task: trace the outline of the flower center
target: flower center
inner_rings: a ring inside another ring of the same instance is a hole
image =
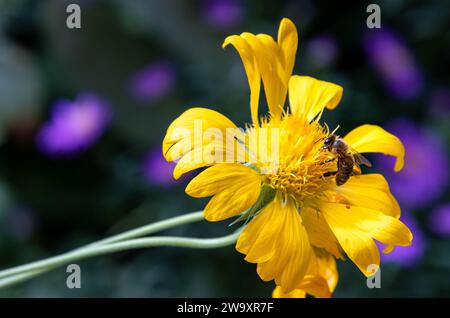
[[[265,176],[265,182],[273,188],[282,192],[293,196],[302,202],[306,197],[310,197],[314,196],[329,183],[325,175],[327,171],[321,167],[317,167],[304,165],[297,167],[283,167],[275,174],[269,174]]]
[[[334,183],[334,178],[332,172],[336,172],[336,161],[333,154],[326,150],[322,149],[324,139],[328,136],[328,129],[322,126],[317,122],[308,123],[300,120],[292,116],[286,116],[277,124],[279,131],[279,145],[278,158],[273,158],[272,162],[277,162],[274,169],[263,175],[264,183],[275,189],[293,197],[298,201],[303,201],[309,197],[315,197],[321,194]],[[261,126],[268,125],[263,122]]]

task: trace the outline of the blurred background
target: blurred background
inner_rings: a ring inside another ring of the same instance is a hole
[[[340,280],[335,297],[450,297],[450,197],[449,193],[450,89],[450,2],[445,0],[418,1],[396,0],[377,1],[381,8],[381,29],[368,29],[366,25],[368,1],[352,2],[352,6],[333,1],[203,0],[145,0],[75,1],[1,0],[0,8],[0,267],[4,268],[54,255],[130,228],[202,208],[206,201],[188,197],[183,190],[191,175],[177,182],[172,179],[172,164],[165,162],[161,154],[162,139],[170,122],[190,106],[203,106],[218,110],[239,124],[250,121],[248,85],[240,59],[233,49],[220,49],[225,36],[245,31],[275,35],[282,16],[291,18],[298,26],[300,39],[295,72],[338,83],[344,87],[344,97],[337,111],[326,112],[324,118],[332,127],[339,123],[341,135],[364,123],[378,124],[401,138],[406,147],[406,165],[401,173],[392,173],[393,161],[389,158],[368,156],[375,164],[373,170],[385,173],[402,207],[402,218],[412,229],[415,236],[412,247],[396,249],[394,253],[383,257],[381,289],[367,289],[364,277],[350,261],[339,263]],[[242,256],[231,247],[214,250],[192,250],[165,248],[132,251],[82,261],[82,289],[67,289],[65,267],[0,292],[2,297],[269,297],[274,286],[259,279],[254,265],[245,262]],[[207,237],[223,235],[229,231],[226,222],[183,226],[167,234]],[[66,7],[71,2],[81,6],[81,29],[68,29]]]

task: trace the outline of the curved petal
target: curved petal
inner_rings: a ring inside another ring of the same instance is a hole
[[[296,55],[298,44],[298,34],[297,29],[294,23],[290,20],[286,18],[283,18],[280,24],[277,37],[278,43],[281,49],[282,57],[285,67],[283,69],[286,73],[282,76],[289,78],[291,75],[294,67]]]
[[[283,291],[280,286],[275,286],[277,287],[273,290],[272,295],[273,298],[305,298],[306,296],[306,291],[301,289],[295,289],[292,291],[288,293],[283,292]]]
[[[311,245],[316,247],[325,249],[325,250],[333,255],[338,258],[344,258],[341,254],[341,248],[336,238],[321,214],[315,209],[307,207],[303,209],[301,214],[304,226],[306,228]]]
[[[325,278],[328,284],[329,289],[331,293],[334,292],[335,289],[337,285],[339,278],[335,258],[331,255],[327,253],[322,253],[322,255],[319,255],[318,260],[318,267],[319,275],[324,278]]]
[[[279,195],[264,208],[246,227],[237,242],[236,249],[241,253],[246,254],[246,261],[253,263],[258,263],[257,272],[264,281],[269,281],[274,279],[277,285],[282,287],[284,292],[288,293],[296,288],[302,281],[310,265],[315,259],[314,253],[310,244],[307,233],[302,223],[301,217],[292,201],[288,199],[285,203]]]
[[[261,75],[258,68],[252,49],[246,40],[237,35],[233,35],[226,38],[222,46],[224,48],[230,44],[233,45],[238,52],[240,56],[244,66],[247,76],[249,86],[250,90],[250,108],[251,112],[252,120],[255,125],[258,125],[258,108],[260,92],[261,82]]]
[[[395,171],[399,171],[403,168],[405,151],[403,144],[397,137],[389,133],[379,126],[366,124],[356,128],[347,134],[344,139],[352,148],[361,153],[370,152],[377,152],[396,157],[396,161],[394,169]]]
[[[203,138],[203,132],[208,129],[217,129],[223,133],[225,137],[227,128],[237,129],[235,124],[225,116],[216,111],[206,108],[197,107],[188,109],[172,122],[167,131],[163,141],[163,154],[167,161],[174,161],[180,158],[196,146],[210,143],[212,139]],[[196,136],[196,134],[200,134],[202,136]]]
[[[315,276],[312,276],[306,275],[299,287],[300,290],[304,290],[306,293],[315,297],[322,298],[329,298],[331,297],[331,293],[328,285],[327,280],[319,275]]]
[[[337,186],[332,191],[339,196],[339,200],[336,202],[345,203],[349,205],[363,207],[382,212],[393,217],[399,218],[401,213],[400,207],[390,191],[389,186],[385,178],[380,174],[368,174],[353,176],[343,185]]]
[[[173,177],[178,180],[182,175],[190,171],[200,168],[213,165],[218,163],[222,163],[226,162],[227,150],[224,146],[221,141],[219,142],[212,142],[202,145],[197,145],[190,151],[189,151],[180,158],[175,167],[173,171]]]
[[[321,249],[314,249],[316,259],[315,266],[311,266],[307,273],[304,279],[298,288],[306,291],[306,293],[315,297],[326,298],[330,298],[333,291],[334,291],[338,281],[338,275],[335,258],[332,255]]]
[[[279,286],[276,287],[273,292],[272,297],[277,298],[304,298],[306,294],[314,296],[314,297],[327,298],[331,297],[332,292],[334,291],[338,281],[338,274],[336,264],[334,257],[327,253],[319,253],[317,259],[317,266],[311,271],[309,271],[298,287],[294,290],[287,293],[283,292],[283,289]]]
[[[326,107],[329,109],[334,109],[339,103],[343,94],[343,88],[336,84],[315,79],[311,77],[294,75],[289,79],[289,101],[292,114],[296,116],[300,116],[305,119],[305,121],[309,122]]]
[[[283,219],[279,217],[276,212],[275,203],[270,203],[264,210],[247,225],[237,241],[236,248],[239,252],[246,255],[245,260],[252,263],[256,263],[267,262],[274,256],[276,248],[276,241],[275,239],[283,225]]]
[[[230,162],[238,162],[235,157],[239,154],[245,154],[245,148],[240,151],[236,151],[236,147],[244,147],[234,138],[243,139],[243,133],[235,126],[233,122],[223,115],[213,110],[205,108],[190,108],[172,122],[167,131],[163,143],[163,154],[167,161],[178,161],[174,171],[174,178],[177,179],[183,174],[189,171],[202,167],[208,166],[217,163]]]
[[[250,33],[243,33],[242,35],[252,47],[257,57],[256,60],[258,67],[261,73],[267,103],[271,116],[276,119],[281,117],[282,110],[285,102],[288,84],[288,78],[285,77],[284,65],[282,63],[282,56],[280,48],[271,36],[263,34],[254,35]]]
[[[319,206],[321,212],[344,250],[349,257],[360,269],[366,276],[370,276],[374,273],[369,269],[369,265],[375,264],[379,266],[380,256],[376,245],[373,239],[375,239],[390,246],[406,246],[411,245],[412,239],[412,233],[402,222],[395,218],[378,211],[372,210],[367,208],[351,206],[337,203],[321,202]]]
[[[246,71],[251,93],[251,106],[253,124],[258,125],[258,104],[260,92],[260,83],[262,79],[269,110],[273,119],[280,118],[286,97],[289,78],[291,76],[294,64],[298,38],[295,25],[288,19],[284,18],[280,24],[277,43],[271,36],[264,34],[255,35],[244,31],[240,36],[234,35],[227,37],[223,43],[223,47],[232,44],[238,52],[243,62]]]
[[[209,221],[220,221],[236,215],[250,208],[257,200],[260,194],[261,182],[260,176],[255,170],[240,164],[216,164],[202,172],[191,181],[186,188],[186,193],[194,197],[204,197],[213,196],[206,206],[204,210],[205,219]]]

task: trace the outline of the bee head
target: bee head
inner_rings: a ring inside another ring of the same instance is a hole
[[[332,150],[331,149],[333,144],[336,139],[336,136],[333,134],[331,135],[325,139],[323,144],[322,149]]]

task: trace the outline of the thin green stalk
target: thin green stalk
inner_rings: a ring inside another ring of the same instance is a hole
[[[195,222],[203,220],[203,212],[199,211],[186,214],[133,229],[87,245],[61,255],[0,271],[0,288],[13,285],[23,281],[25,281],[73,261],[104,254],[130,249],[157,246],[175,246],[195,248],[211,248],[220,247],[220,244],[228,245],[226,239],[233,236],[214,239],[197,239],[170,237],[158,237],[130,240],[181,225]]]
[[[29,280],[46,272],[54,268],[50,268],[48,269],[38,270],[21,273],[16,275],[12,275],[2,279],[0,279],[0,288],[2,288],[14,285],[19,283],[25,281]]]
[[[204,219],[202,210],[196,212],[192,212],[154,223],[148,224],[104,239],[87,245],[65,254],[64,255],[80,250],[88,249],[93,247],[121,241],[138,237],[140,237],[158,232],[182,225],[200,221]],[[38,271],[34,271],[33,273],[27,273],[26,267],[18,266],[17,268],[24,268],[26,269],[19,272],[15,271],[13,275],[21,275],[17,277],[10,277],[9,270],[0,271],[0,278],[6,279],[7,276],[12,281],[22,281],[46,272],[54,268],[54,267],[43,268]]]
[[[50,270],[74,261],[77,261],[91,257],[96,256],[133,249],[161,246],[166,246],[204,249],[224,247],[235,243],[240,233],[239,229],[238,231],[230,235],[218,238],[206,239],[175,237],[157,237],[133,239],[121,242],[104,245],[88,247],[70,252],[57,256],[5,270],[0,272],[0,288],[8,286],[31,278]]]
[[[197,211],[150,224],[115,235],[105,239],[100,240],[77,249],[78,250],[89,248],[94,246],[98,246],[122,241],[155,233],[181,225],[187,224],[204,220],[203,213],[202,211]],[[38,276],[51,270],[59,266],[49,266],[38,270],[30,271],[24,271],[20,273],[9,276],[0,276],[5,278],[0,279],[0,288],[8,286],[28,280],[36,276]]]
[[[203,211],[196,211],[198,212],[193,212],[165,220],[150,224],[115,235],[110,237],[87,245],[81,248],[83,248],[102,245],[106,244],[113,243],[133,238],[140,237],[158,232],[175,227],[181,225],[187,224],[204,220]]]
[[[193,212],[154,223],[153,223],[134,229],[112,236],[76,249],[71,252],[93,247],[121,241],[134,238],[139,237],[161,231],[178,226],[195,222],[203,220],[203,211],[197,211]],[[8,276],[8,270],[0,271],[0,279]]]

